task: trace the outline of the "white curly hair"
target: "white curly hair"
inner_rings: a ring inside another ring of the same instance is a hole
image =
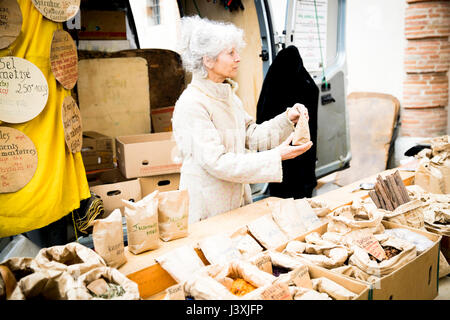
[[[218,21],[212,21],[206,18],[201,18],[198,16],[190,16],[181,18],[181,35],[177,50],[181,56],[184,68],[190,72],[199,74],[203,77],[207,77],[208,74],[203,62],[203,58],[206,57],[216,60],[217,56],[224,50],[235,48],[238,50],[245,46],[243,30],[230,23]]]

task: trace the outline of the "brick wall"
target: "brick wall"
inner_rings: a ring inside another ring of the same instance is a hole
[[[405,15],[405,31],[406,43],[404,65],[405,74],[403,85],[403,100],[401,112],[401,136],[422,137],[430,137],[439,136],[447,133],[447,128],[449,93],[448,75],[450,64],[450,1],[441,1],[408,0]]]

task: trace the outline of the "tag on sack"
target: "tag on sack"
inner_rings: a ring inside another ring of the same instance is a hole
[[[91,282],[87,287],[87,289],[93,293],[98,296],[100,296],[104,294],[108,291],[109,288],[107,283],[102,277]]]
[[[264,271],[270,274],[273,274],[272,266],[272,262],[270,256],[266,255],[261,255],[263,256],[260,256],[253,261],[253,264],[257,266],[260,270]]]
[[[285,283],[277,283],[273,285],[272,285],[266,289],[261,293],[261,297],[265,300],[292,300],[292,298],[288,288],[288,285]]]
[[[171,300],[185,300],[185,293],[184,289],[183,284],[177,284],[166,289],[166,299]]]
[[[372,234],[364,232],[354,232],[353,236],[352,237],[355,244],[362,248],[377,259],[378,261],[382,261],[386,259],[388,259],[384,250],[377,239]]]
[[[308,267],[305,265],[296,269],[291,272],[291,281],[293,281],[297,287],[301,287],[311,289],[313,289],[313,285],[310,277]]]

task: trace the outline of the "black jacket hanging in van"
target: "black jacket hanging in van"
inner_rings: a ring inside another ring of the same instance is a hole
[[[309,115],[309,126],[311,138],[313,145],[308,151],[294,159],[284,160],[282,164],[283,170],[283,181],[280,183],[269,183],[269,191],[271,196],[283,198],[292,198],[297,199],[307,197],[312,197],[312,193],[317,184],[317,180],[315,175],[316,161],[317,133],[317,121],[319,89],[310,75],[304,67],[302,59],[298,50],[294,45],[281,50],[277,55],[269,68],[263,83],[257,106],[257,124],[271,119],[296,103],[301,103],[308,109]]]

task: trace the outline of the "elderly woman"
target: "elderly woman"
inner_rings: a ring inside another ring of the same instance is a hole
[[[185,69],[192,73],[192,81],[181,95],[176,103],[172,120],[174,137],[182,160],[180,183],[180,189],[187,189],[189,194],[189,223],[193,223],[242,206],[252,202],[250,183],[282,182],[282,160],[295,158],[311,148],[312,142],[297,146],[291,146],[294,127],[302,112],[307,118],[307,110],[302,104],[297,104],[270,120],[258,125],[244,109],[241,101],[236,94],[238,84],[230,79],[236,76],[240,60],[239,51],[244,45],[243,31],[231,24],[215,22],[197,17],[182,18],[182,35],[180,52]]]

